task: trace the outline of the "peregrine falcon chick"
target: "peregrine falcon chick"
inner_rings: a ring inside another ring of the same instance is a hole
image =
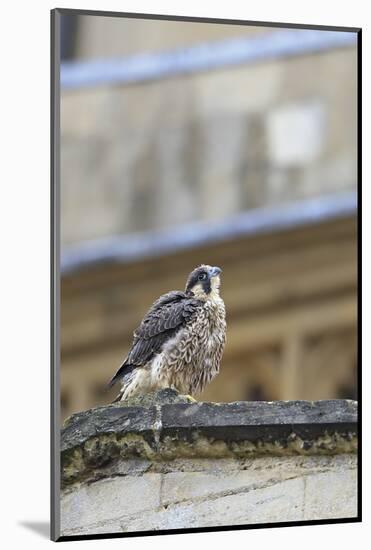
[[[202,392],[206,385],[218,374],[226,337],[225,305],[219,294],[221,268],[207,265],[201,265],[192,271],[187,280],[185,291],[170,291],[155,301],[134,333],[132,346],[125,360],[109,383],[109,388],[119,380],[121,384],[121,390],[116,401],[123,400],[133,396],[168,387],[173,388],[184,394],[194,395]]]

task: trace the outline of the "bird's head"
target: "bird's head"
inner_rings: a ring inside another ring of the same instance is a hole
[[[220,274],[222,271],[219,267],[207,265],[201,265],[191,272],[187,280],[185,291],[189,294],[193,294],[197,299],[204,300],[211,299],[219,296],[220,278]]]

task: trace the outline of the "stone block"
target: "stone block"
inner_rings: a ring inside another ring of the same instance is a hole
[[[330,471],[307,477],[305,480],[305,496],[304,519],[309,520],[316,519],[355,518],[357,515],[357,470],[348,468],[339,468]]]
[[[193,528],[213,526],[241,525],[259,523],[281,521],[297,521],[303,518],[304,486],[302,478],[284,481],[275,485],[255,490],[233,494],[226,494],[217,498],[207,498],[200,501],[196,499],[157,510],[143,516],[129,519],[124,530],[133,531],[148,529],[161,530],[183,528]]]
[[[203,499],[215,499],[233,494],[252,492],[253,491],[283,482],[286,478],[295,477],[295,473],[289,470],[285,471],[280,471],[278,467],[274,468],[276,461],[271,459],[256,459],[263,460],[262,468],[253,468],[240,471],[229,471],[230,465],[228,464],[224,470],[217,472],[209,472],[206,470],[203,472],[174,472],[164,475],[161,494],[161,503],[166,506],[170,504]]]
[[[140,514],[146,511],[156,509],[160,503],[160,474],[148,473],[142,476],[125,476],[101,480],[89,485],[85,485],[74,491],[64,494],[61,500],[61,529],[63,534],[75,529],[87,531],[90,525],[94,525],[98,523],[111,522],[117,518],[130,514]]]

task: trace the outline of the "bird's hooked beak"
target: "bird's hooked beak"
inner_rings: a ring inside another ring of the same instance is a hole
[[[215,266],[211,268],[210,273],[210,277],[214,277],[220,275],[221,271],[222,272],[221,268]]]

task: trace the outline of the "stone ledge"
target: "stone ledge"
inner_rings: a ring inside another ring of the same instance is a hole
[[[152,463],[182,458],[243,458],[257,456],[330,455],[357,452],[357,402],[348,400],[252,402],[218,403],[197,403],[169,389],[125,402],[97,408],[73,415],[64,424],[61,436],[61,450],[62,488],[77,483],[112,476],[115,464],[126,459],[142,459]]]

